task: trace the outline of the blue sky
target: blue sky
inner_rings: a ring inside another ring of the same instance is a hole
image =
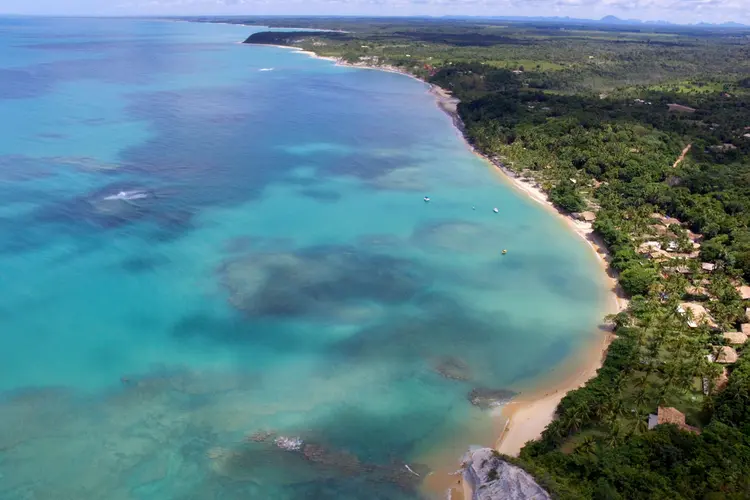
[[[610,14],[625,18],[637,18],[645,20],[661,19],[686,23],[704,21],[712,22],[731,21],[750,23],[750,0],[280,0],[25,0],[0,0],[0,13],[33,14],[144,15],[235,14],[259,15],[268,14],[415,15],[534,15],[597,18]]]

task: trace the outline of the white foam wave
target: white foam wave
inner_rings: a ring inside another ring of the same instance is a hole
[[[123,200],[127,201],[134,200],[143,199],[148,197],[148,193],[143,191],[135,190],[128,191],[121,191],[114,195],[111,195],[104,197],[104,200]]]
[[[303,444],[303,440],[298,437],[288,438],[290,437],[278,436],[274,441],[279,448],[284,449],[290,451],[299,451]]]

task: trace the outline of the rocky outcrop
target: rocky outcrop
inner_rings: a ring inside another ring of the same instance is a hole
[[[551,498],[547,492],[537,484],[532,476],[522,469],[503,460],[495,450],[488,448],[483,448],[467,453],[463,461],[464,465],[463,476],[464,480],[472,489],[472,500],[547,500]]]
[[[467,398],[471,404],[480,408],[481,409],[488,409],[496,407],[508,402],[515,394],[513,391],[502,389],[491,389],[482,387],[478,387],[471,390],[467,396]]]

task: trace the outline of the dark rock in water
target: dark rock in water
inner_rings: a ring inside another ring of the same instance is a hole
[[[472,489],[471,500],[550,500],[550,496],[542,487],[538,485],[532,476],[522,469],[503,460],[496,451],[488,448],[484,448],[467,453],[463,461],[464,465],[463,476],[464,480]]]
[[[335,451],[327,449],[320,445],[316,444],[305,444],[303,450],[304,457],[311,462],[320,466],[333,468],[343,475],[351,475],[361,473],[366,469],[366,466],[360,463],[359,459],[355,455],[342,451]]]
[[[511,399],[515,394],[514,392],[502,389],[489,389],[479,387],[481,388],[475,388],[467,395],[470,403],[482,409],[488,409],[505,403]]]
[[[467,363],[460,359],[452,356],[446,356],[437,360],[434,366],[435,371],[444,378],[461,381],[466,381],[471,379],[471,370]]]

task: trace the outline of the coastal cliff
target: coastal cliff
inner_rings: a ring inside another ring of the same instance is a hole
[[[532,476],[522,469],[503,460],[495,450],[488,448],[483,448],[467,453],[464,458],[463,480],[471,489],[471,500],[547,500],[551,498],[547,492],[535,482]]]

